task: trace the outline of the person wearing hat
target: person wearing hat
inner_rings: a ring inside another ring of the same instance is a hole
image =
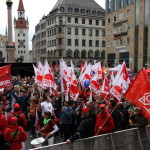
[[[6,119],[4,115],[3,114],[2,108],[0,108],[0,150],[4,150],[4,133],[6,126]]]
[[[105,104],[101,104],[99,105],[100,113],[97,114],[96,119],[95,127],[94,132],[95,135],[99,135],[112,132],[113,131],[115,127],[113,119],[111,115],[110,115],[106,109],[106,105]]]
[[[60,118],[63,131],[64,135],[64,142],[71,136],[72,122],[73,108],[72,110],[71,104],[72,104],[70,100],[68,101],[64,101],[64,106],[61,111],[60,114]]]
[[[16,117],[12,117],[10,120],[10,124],[9,128],[6,129],[4,133],[4,137],[6,141],[10,142],[10,150],[21,150],[22,148],[22,142],[25,142],[27,139],[27,135],[23,128],[19,126],[18,125],[18,118]]]
[[[74,141],[78,139],[81,139],[90,137],[94,135],[94,123],[93,119],[89,116],[89,111],[87,107],[83,107],[85,108],[82,108],[82,114],[81,121],[77,129],[76,133],[67,140],[66,143],[69,144],[69,143]]]
[[[134,112],[134,115],[131,115],[131,124],[130,122],[131,127],[134,127],[143,128],[148,125],[148,120],[143,114],[143,110],[141,108],[137,107],[135,107],[134,110],[135,114]]]
[[[22,112],[19,104],[15,103],[13,107],[14,107],[14,111],[10,114],[8,115],[7,120],[7,126],[8,128],[11,124],[11,121],[10,121],[12,117],[17,117],[18,119],[18,125],[23,127],[24,129],[27,125],[27,121],[25,116]]]

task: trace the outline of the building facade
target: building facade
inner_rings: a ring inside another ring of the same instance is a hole
[[[7,53],[6,49],[7,37],[3,35],[0,35],[0,63],[8,62],[7,61]]]
[[[27,62],[25,63],[29,62],[29,43],[28,39],[29,25],[28,19],[29,18],[25,19],[25,11],[24,7],[23,2],[22,0],[19,1],[18,12],[18,17],[17,21],[14,17],[14,23],[15,39],[15,48],[16,46],[15,57],[17,59],[22,59],[22,62]]]
[[[68,63],[71,58],[76,66],[79,66],[82,60],[90,61],[97,60],[104,60],[105,56],[105,10],[93,0],[78,0],[75,1],[71,0],[70,1],[64,0],[58,0],[54,7],[47,16],[44,16],[36,26],[35,29],[35,49],[36,61],[43,61],[47,58],[50,63],[58,64],[60,58],[64,57]]]
[[[149,49],[150,50],[150,38],[150,31],[149,29],[150,25],[150,21],[149,17],[150,13],[150,1],[148,0],[106,0],[106,16],[105,20],[106,24],[105,33],[106,31],[106,39],[105,60],[108,67],[113,67],[121,63],[125,60],[128,68],[129,67],[136,71],[140,70],[143,67],[149,67],[150,65],[150,54],[148,50]]]

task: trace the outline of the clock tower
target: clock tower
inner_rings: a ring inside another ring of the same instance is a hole
[[[28,19],[29,18],[25,19],[25,11],[23,3],[23,0],[19,0],[18,13],[18,19],[14,18],[14,22],[15,38],[15,44],[16,50],[15,55],[15,59],[21,59],[23,63],[28,63],[29,61],[29,47],[28,38],[29,24]]]

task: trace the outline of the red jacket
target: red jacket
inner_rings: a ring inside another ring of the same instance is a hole
[[[113,131],[115,127],[113,119],[111,115],[106,111],[106,113],[102,114],[98,113],[100,114],[97,114],[95,126],[94,135],[98,135],[112,132]],[[102,131],[98,133],[99,127],[102,127]],[[106,122],[104,125],[102,124],[105,122],[105,120]],[[109,119],[106,121],[107,118]],[[103,125],[103,127],[101,126]]]
[[[4,133],[6,126],[6,119],[4,115],[2,114],[0,114],[0,133]]]
[[[5,140],[10,142],[14,135],[18,127],[18,131],[15,137],[11,143],[10,146],[10,150],[21,150],[22,148],[22,143],[20,142],[25,142],[27,139],[27,135],[23,128],[18,126],[19,125],[10,125],[10,128],[7,128],[4,133],[4,136]]]
[[[6,124],[8,128],[10,124],[10,119],[14,116],[18,114],[18,116],[19,114],[21,119],[22,125],[23,128],[27,126],[27,121],[24,114],[20,112],[14,112],[10,114],[9,114],[7,118],[7,124]]]

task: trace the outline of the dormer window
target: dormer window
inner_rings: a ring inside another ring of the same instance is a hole
[[[86,14],[90,14],[91,11],[89,10],[85,11],[88,13]]]
[[[84,14],[85,13],[85,9],[81,9],[81,13]]]
[[[76,13],[79,12],[79,8],[75,8],[75,11]]]
[[[92,14],[96,14],[96,11],[92,11]]]
[[[69,12],[72,12],[72,8],[70,6],[68,9]]]
[[[64,12],[65,8],[64,10],[64,7],[60,7],[60,11],[63,12]]]
[[[100,11],[98,11],[98,15],[102,15],[102,12]]]

